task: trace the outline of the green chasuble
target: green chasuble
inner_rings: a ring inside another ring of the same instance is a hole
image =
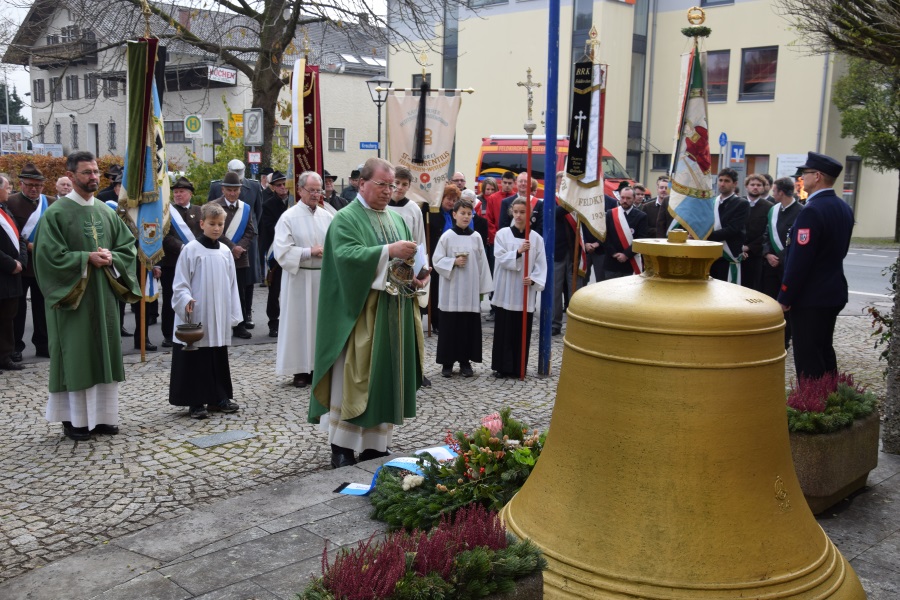
[[[135,275],[136,246],[134,236],[116,213],[103,203],[95,199],[92,206],[85,206],[67,197],[61,197],[47,209],[39,224],[34,241],[34,264],[37,281],[44,296],[51,360],[49,383],[49,392],[68,392],[88,389],[98,384],[124,381],[119,317],[118,298],[131,303],[141,298]],[[111,250],[114,265],[98,269],[89,263],[89,254],[99,247]]]
[[[315,424],[330,408],[332,370],[339,355],[346,349],[346,361],[343,375],[342,420],[363,428],[370,428],[383,423],[402,424],[404,418],[415,417],[415,394],[421,384],[424,350],[421,322],[415,315],[418,305],[416,300],[372,289],[383,247],[395,241],[412,239],[407,226],[399,214],[391,210],[377,211],[365,207],[358,199],[336,214],[328,230],[324,244],[318,312],[314,371],[308,421]]]

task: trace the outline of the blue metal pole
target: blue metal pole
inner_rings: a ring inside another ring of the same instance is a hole
[[[546,376],[550,374],[551,333],[553,305],[562,299],[554,297],[554,279],[553,275],[555,240],[555,215],[556,205],[555,196],[557,141],[558,90],[560,7],[560,0],[549,0],[548,31],[548,49],[545,126],[546,140],[546,151],[544,177],[543,232],[548,270],[546,284],[541,296],[539,352],[538,369],[539,375]]]

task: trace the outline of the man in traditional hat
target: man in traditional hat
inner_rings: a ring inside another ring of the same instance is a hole
[[[349,179],[349,185],[344,188],[341,193],[341,197],[349,203],[355,199],[359,190],[359,186],[360,172],[362,165],[357,168],[352,170]]]
[[[262,217],[263,197],[263,190],[259,182],[245,178],[245,165],[240,159],[232,159],[228,164],[228,171],[237,175],[241,184],[239,192],[239,198],[250,207],[252,223],[255,232],[259,230],[259,224]],[[254,284],[262,282],[263,272],[264,250],[258,249],[258,244],[254,243],[248,251],[249,270],[246,282],[240,290],[245,319],[243,325],[245,330],[253,329],[255,325],[252,320],[252,305]],[[223,197],[223,180],[215,180],[211,184],[208,196],[208,202]]]
[[[0,174],[0,370],[21,370],[24,366],[11,360],[10,356],[15,350],[14,321],[21,294],[21,275],[28,258],[27,242],[20,234],[12,215],[6,212],[6,204],[11,187],[9,179]]]
[[[67,175],[73,182],[74,190],[49,207],[34,240],[35,273],[48,302],[47,316],[51,351],[48,400],[46,418],[49,422],[62,422],[65,436],[77,441],[89,440],[91,434],[118,434],[118,382],[124,380],[121,342],[118,334],[117,299],[135,303],[140,297],[139,285],[134,276],[136,256],[135,238],[122,220],[93,196],[99,185],[99,172],[95,158],[90,152],[80,151],[67,156]]]
[[[177,261],[183,247],[190,241],[198,238],[202,232],[200,225],[200,207],[191,204],[194,187],[186,177],[179,177],[172,186],[172,202],[170,206],[170,228],[163,241],[164,256],[160,263],[161,271],[162,305],[161,326],[163,337],[162,347],[171,348],[174,326],[174,312],[172,308],[173,286]]]
[[[240,176],[234,172],[228,172],[221,182],[223,197],[211,201],[225,208],[225,232],[219,241],[230,249],[234,258],[239,289],[244,292],[248,286],[253,290],[251,252],[255,245],[256,229],[251,207],[240,198],[243,187]],[[250,308],[245,304],[247,294],[241,293],[241,300],[245,321],[233,329],[233,335],[243,339],[248,339],[252,337],[246,326]]]
[[[274,240],[276,224],[281,216],[294,203],[286,185],[286,175],[276,170],[271,176],[270,187],[273,193],[264,203],[259,235],[261,249],[263,249],[269,269],[267,277],[268,285],[268,291],[266,312],[268,320],[269,337],[278,337],[280,308],[279,307],[279,298],[281,286],[282,271],[281,267],[272,255],[272,244]]]
[[[13,361],[20,362],[25,348],[24,335],[28,305],[25,295],[30,294],[31,300],[33,331],[31,340],[35,347],[36,356],[49,358],[46,318],[44,307],[44,297],[35,277],[33,261],[33,244],[38,224],[52,201],[42,193],[45,181],[45,177],[33,163],[27,163],[19,174],[21,192],[10,195],[7,201],[8,210],[13,216],[19,231],[28,242],[28,261],[22,276],[22,294],[19,298],[18,311],[15,318],[15,351],[10,355]]]
[[[323,170],[323,176],[324,194],[323,201],[328,204],[335,210],[339,210],[347,206],[350,202],[338,194],[334,186],[337,176],[330,174],[327,170]]]
[[[109,186],[98,193],[96,197],[101,201],[106,202],[111,200],[117,202],[118,200],[118,193],[115,188],[117,179],[118,179],[120,184],[124,169],[118,165],[114,164],[103,174],[110,182]]]
[[[837,317],[848,300],[848,285],[843,270],[843,261],[848,252],[854,223],[853,211],[835,192],[833,187],[843,168],[842,164],[833,158],[816,152],[809,152],[805,164],[798,167],[795,177],[802,176],[804,189],[808,194],[806,206],[800,211],[793,225],[785,252],[785,269],[778,301],[790,319],[795,365],[798,380],[821,377],[827,373],[837,373],[836,356],[833,345],[833,334]]]

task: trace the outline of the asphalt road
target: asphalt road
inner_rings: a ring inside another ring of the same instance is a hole
[[[890,286],[890,278],[885,269],[897,259],[898,251],[894,249],[872,249],[851,247],[844,261],[844,269],[849,285],[849,301],[841,314],[858,316],[864,313],[867,306],[873,305],[890,310],[891,305]]]

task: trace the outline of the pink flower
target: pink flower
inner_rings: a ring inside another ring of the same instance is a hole
[[[502,429],[502,421],[500,417],[499,413],[495,412],[482,418],[482,425],[489,430],[492,435],[497,435]]]

